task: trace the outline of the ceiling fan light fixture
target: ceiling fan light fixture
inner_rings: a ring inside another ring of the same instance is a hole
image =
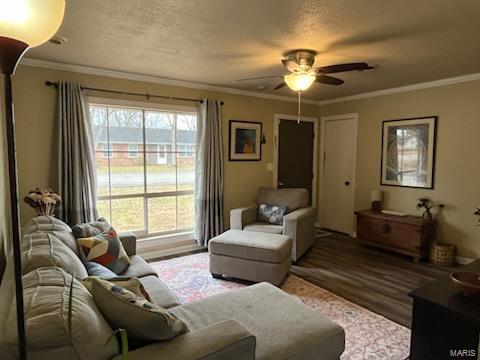
[[[0,0],[0,37],[7,38],[22,42],[31,47],[37,46],[49,40],[55,33],[58,29],[63,19],[65,7],[65,0]]]
[[[299,92],[307,90],[314,83],[316,79],[316,75],[311,74],[307,73],[292,73],[284,76],[285,82],[290,89],[294,91]]]

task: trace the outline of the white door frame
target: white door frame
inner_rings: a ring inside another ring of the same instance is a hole
[[[313,122],[313,129],[314,133],[313,144],[313,160],[312,169],[313,173],[312,186],[312,206],[316,208],[317,200],[317,167],[318,143],[317,139],[318,129],[318,117],[300,116],[301,121],[309,122]],[[277,189],[278,181],[278,138],[279,132],[280,120],[298,121],[298,115],[274,114],[274,162],[273,183],[273,187]]]
[[[326,122],[331,121],[353,119],[354,121],[354,152],[353,175],[351,180],[351,184],[353,189],[352,206],[352,217],[354,217],[355,204],[356,182],[356,173],[357,155],[358,133],[358,113],[349,113],[345,114],[330,116],[325,116],[321,117],[320,150],[320,168],[319,177],[320,181],[319,186],[319,201],[318,222],[321,228],[323,226],[321,217],[322,211],[322,195],[323,190],[322,181],[324,174],[324,153],[325,151],[324,146],[325,126]],[[350,236],[355,236],[355,230],[356,229],[352,228]]]

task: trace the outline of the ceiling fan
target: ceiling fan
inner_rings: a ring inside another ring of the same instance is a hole
[[[283,75],[266,76],[241,79],[236,81],[246,81],[273,78],[284,78],[281,83],[274,87],[274,91],[287,86],[294,91],[299,92],[305,91],[315,82],[332,85],[340,85],[345,82],[338,78],[328,75],[329,74],[352,71],[362,71],[376,68],[364,62],[339,64],[326,66],[315,68],[313,66],[317,52],[313,50],[304,49],[290,51],[284,54],[284,59],[282,59],[282,63],[290,73]]]

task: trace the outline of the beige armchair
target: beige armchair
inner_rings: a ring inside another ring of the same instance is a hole
[[[292,259],[295,263],[313,244],[314,240],[315,208],[308,206],[308,200],[309,196],[307,190],[303,189],[284,189],[260,188],[257,193],[255,204],[242,208],[232,209],[230,213],[230,225],[231,229],[238,229],[242,230],[264,232],[287,235],[291,238],[293,243],[292,252]],[[262,203],[279,206],[287,206],[287,214],[284,216],[282,225],[276,225],[259,222],[257,221],[258,209],[258,205]]]

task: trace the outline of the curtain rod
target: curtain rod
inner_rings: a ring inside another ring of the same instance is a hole
[[[169,96],[155,95],[157,94],[141,93],[129,92],[113,90],[97,88],[88,87],[82,86],[82,90],[87,90],[91,91],[104,92],[125,95],[140,96],[144,97],[148,100],[151,98],[157,98],[173,100],[188,101],[204,103],[202,99],[196,99],[179,97]],[[51,87],[58,88],[58,82],[45,81],[45,85]],[[224,105],[223,100],[219,104]]]

